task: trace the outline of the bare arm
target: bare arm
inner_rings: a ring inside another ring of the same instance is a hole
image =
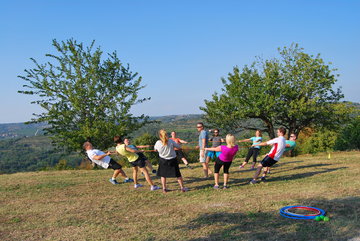
[[[257,146],[267,146],[268,145],[267,142],[261,142],[263,143],[253,144],[252,147]]]
[[[250,139],[244,139],[242,140],[237,141],[239,142],[250,142],[252,140]]]
[[[220,152],[221,150],[221,146],[219,146],[217,147],[205,148],[205,150],[212,151]]]
[[[100,160],[107,156],[108,156],[113,153],[109,152],[108,152],[102,155],[95,155],[94,154],[93,159],[98,160]]]

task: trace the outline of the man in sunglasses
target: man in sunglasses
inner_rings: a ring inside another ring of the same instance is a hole
[[[208,133],[204,128],[204,126],[202,122],[198,122],[200,123],[197,123],[197,130],[199,133],[199,149],[200,151],[199,156],[199,160],[203,167],[204,175],[204,176],[206,179],[209,175],[209,171],[208,164],[206,161],[207,151],[205,151],[205,148],[208,147]]]

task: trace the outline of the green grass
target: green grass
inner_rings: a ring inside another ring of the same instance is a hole
[[[143,188],[135,190],[131,184],[111,185],[108,181],[112,174],[112,170],[73,170],[8,174],[0,175],[0,240],[352,240],[360,239],[360,152],[339,152],[331,154],[331,159],[327,159],[327,154],[299,156],[294,158],[283,158],[278,165],[273,168],[267,182],[254,185],[247,184],[254,172],[249,170],[249,165],[240,172],[237,168],[243,160],[236,160],[230,170],[230,190],[213,190],[213,179],[203,179],[200,164],[195,164],[193,170],[181,169],[186,185],[191,191],[181,194],[175,179],[169,179],[169,188],[174,190],[164,195],[161,191],[150,192],[144,178],[140,175],[140,183],[144,184]],[[327,211],[331,222],[318,222],[310,220],[296,220],[284,218],[279,215],[279,209],[287,205],[301,205],[318,207]],[[126,173],[131,177],[131,169],[125,169]],[[155,183],[160,184],[160,179],[154,178]]]

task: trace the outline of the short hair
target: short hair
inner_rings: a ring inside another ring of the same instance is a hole
[[[226,137],[226,143],[232,147],[235,146],[235,141],[236,143],[235,139],[235,136],[231,134],[227,134]]]
[[[85,143],[84,141],[83,148],[84,149],[86,149],[87,146],[92,145],[91,142],[87,141]]]
[[[119,144],[123,143],[122,137],[118,136],[114,136],[114,142],[118,144],[121,143]]]
[[[286,133],[286,129],[283,127],[278,128],[278,129],[284,136]]]
[[[203,122],[198,122],[197,125],[201,125],[203,128],[204,126]]]
[[[215,131],[220,132],[219,129],[215,128],[217,129],[214,129],[214,133]]]

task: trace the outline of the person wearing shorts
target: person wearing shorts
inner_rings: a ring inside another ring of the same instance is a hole
[[[270,167],[277,163],[284,152],[285,150],[286,144],[286,140],[284,137],[286,133],[286,129],[284,127],[280,127],[277,131],[277,133],[278,137],[268,141],[257,144],[252,145],[255,146],[263,146],[272,145],[272,147],[270,151],[261,162],[258,166],[253,178],[250,182],[250,184],[255,184],[257,181],[258,176],[260,175],[262,169],[265,168],[263,175],[261,178],[262,181],[265,181],[265,177]]]
[[[135,150],[125,145],[121,137],[120,136],[116,136],[114,137],[114,141],[116,144],[116,152],[121,155],[126,157],[131,165],[133,170],[134,188],[138,188],[144,186],[140,184],[139,185],[137,177],[138,171],[138,167],[143,172],[146,180],[149,184],[151,186],[150,190],[153,191],[159,189],[159,187],[155,185],[152,181],[150,176],[146,168],[146,163],[144,159],[140,157],[137,153],[141,151],[139,150]]]
[[[238,150],[238,145],[235,145],[235,138],[232,134],[228,134],[226,137],[226,145],[222,145],[217,147],[207,148],[205,148],[206,150],[211,151],[222,152],[216,160],[214,166],[214,178],[215,182],[214,189],[219,189],[219,172],[221,168],[222,167],[223,167],[224,177],[224,184],[223,188],[226,189],[228,188],[227,183],[228,185],[229,177],[229,169],[234,158]]]
[[[204,128],[204,126],[202,122],[198,122],[200,123],[197,123],[197,130],[199,133],[199,144],[198,146],[200,151],[199,152],[199,160],[203,167],[204,177],[207,178],[212,172],[209,170],[208,163],[206,163],[206,161],[207,151],[204,149],[208,147],[208,133]]]
[[[240,166],[239,168],[241,169],[242,168],[246,165],[251,157],[253,157],[253,163],[251,169],[253,170],[255,167],[257,161],[257,157],[260,151],[261,146],[251,146],[244,161]],[[256,130],[255,137],[248,138],[250,139],[239,140],[239,142],[247,142],[252,141],[252,145],[257,144],[262,142],[262,134],[260,130]]]
[[[150,170],[153,174],[156,174],[156,170],[154,169],[153,168],[151,163],[145,155],[141,152],[137,152],[137,155],[139,155],[139,157],[145,161],[146,165]],[[135,150],[140,150],[137,148],[143,148],[150,147],[149,145],[145,145],[139,146],[132,145],[129,138],[125,138],[124,140],[124,144],[128,147]]]
[[[219,129],[214,129],[213,134],[213,138],[212,136],[209,140],[212,144],[211,148],[215,148],[221,145],[222,142],[226,142],[225,141],[220,135],[219,137]],[[211,159],[215,159],[218,158],[221,153],[220,151],[216,152],[217,151],[208,151],[207,156],[206,162],[209,163]],[[208,131],[211,132],[211,130]]]
[[[124,182],[132,182],[133,180],[127,177],[123,170],[122,171],[122,166],[111,158],[110,157],[109,155],[113,153],[109,152],[106,153],[97,149],[94,149],[92,144],[88,141],[83,144],[83,147],[86,152],[88,158],[94,163],[106,169],[110,168],[114,170],[113,176],[108,180],[113,184],[119,184],[116,179],[118,175],[122,176],[125,179]]]

